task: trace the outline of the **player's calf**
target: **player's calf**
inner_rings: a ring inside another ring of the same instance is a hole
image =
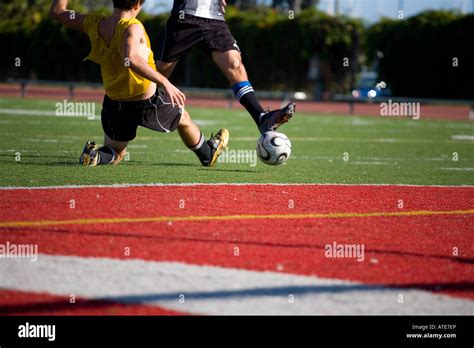
[[[202,133],[195,123],[191,119],[188,112],[184,110],[179,124],[178,131],[185,145],[193,151],[199,159],[203,166],[213,166],[224,149],[228,146],[229,138],[229,133],[227,129],[221,129],[207,141],[205,139]]]
[[[218,158],[222,153],[228,146],[229,138],[229,131],[225,128],[219,130],[214,136],[212,133],[210,138],[207,142],[201,133],[199,142],[193,147],[189,146],[190,149],[196,154],[200,161],[202,165],[208,167],[212,166],[216,163]]]

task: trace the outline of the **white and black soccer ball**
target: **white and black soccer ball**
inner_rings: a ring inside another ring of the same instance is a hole
[[[266,164],[271,165],[278,165],[282,164],[286,162],[290,156],[291,152],[291,143],[289,139],[285,134],[273,131],[268,131],[260,136],[257,142],[257,153],[260,160]]]

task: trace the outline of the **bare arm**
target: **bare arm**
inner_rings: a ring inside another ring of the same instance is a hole
[[[85,16],[72,10],[67,10],[68,0],[53,0],[50,11],[50,14],[52,18],[61,23],[72,29],[84,32],[83,23]]]
[[[169,82],[167,78],[149,66],[147,61],[140,53],[140,47],[145,44],[144,39],[144,30],[142,26],[137,24],[131,24],[124,33],[124,37],[122,53],[124,62],[124,65],[128,63],[130,68],[132,71],[164,88],[171,98],[173,107],[176,103],[179,107],[183,107],[186,100],[185,95]]]

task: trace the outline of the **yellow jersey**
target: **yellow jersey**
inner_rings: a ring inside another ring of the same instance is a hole
[[[135,18],[120,19],[117,24],[109,47],[99,34],[98,25],[105,17],[101,15],[93,14],[88,14],[85,18],[83,24],[84,29],[90,39],[91,45],[91,52],[85,59],[91,60],[101,66],[101,74],[106,94],[112,99],[126,99],[135,97],[146,92],[152,82],[133,72],[127,64],[128,62],[122,58],[123,36],[124,31],[132,24],[139,24],[143,26],[141,22]],[[156,67],[148,36],[145,30],[146,46],[141,47],[140,54],[148,63],[150,67],[156,70]]]

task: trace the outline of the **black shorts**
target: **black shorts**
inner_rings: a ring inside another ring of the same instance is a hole
[[[141,101],[135,101],[121,102],[112,100],[106,95],[104,98],[101,116],[102,126],[106,135],[113,140],[125,142],[133,140],[136,136],[138,125],[159,132],[172,132],[178,127],[182,113],[182,109],[178,107],[173,107],[169,96],[162,89],[157,89],[157,92],[151,98]]]
[[[209,55],[214,51],[225,52],[231,50],[240,50],[225,21],[209,19],[188,15],[184,15],[184,19],[180,19],[178,14],[172,14],[167,22],[165,30],[165,36],[160,55],[160,60],[166,62],[174,62],[180,59],[184,54],[197,45]]]

